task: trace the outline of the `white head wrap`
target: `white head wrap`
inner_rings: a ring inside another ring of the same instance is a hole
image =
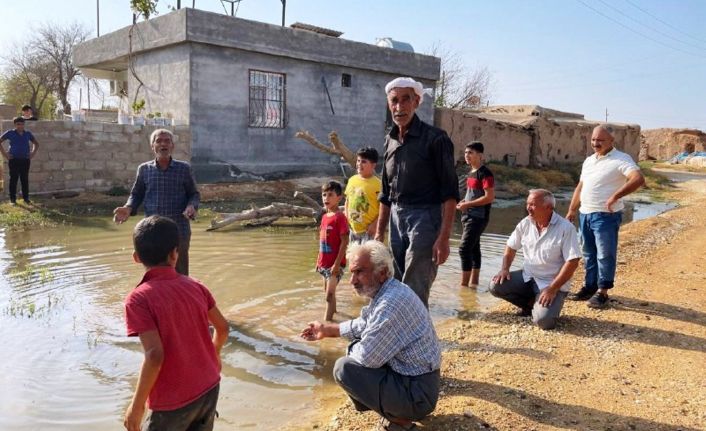
[[[421,104],[423,100],[423,87],[421,83],[416,81],[410,77],[398,77],[387,83],[385,87],[385,93],[387,94],[394,88],[412,88],[417,96],[418,95],[420,99],[419,103]]]

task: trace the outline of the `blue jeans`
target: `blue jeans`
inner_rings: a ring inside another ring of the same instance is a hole
[[[618,233],[622,220],[622,212],[611,213],[607,212],[596,212],[587,214],[580,213],[579,219],[585,269],[585,275],[584,290],[594,292],[598,289],[609,289],[613,287],[616,269],[618,237]]]
[[[433,251],[433,246],[439,234],[441,225],[441,205],[419,205],[407,206],[394,203],[391,207],[390,244],[394,260],[395,272],[395,278],[407,285],[418,295],[427,308],[431,286],[437,274],[437,265],[432,261]]]

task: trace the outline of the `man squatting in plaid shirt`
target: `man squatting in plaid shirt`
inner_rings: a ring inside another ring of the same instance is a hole
[[[145,216],[157,215],[170,218],[177,223],[179,233],[178,259],[176,265],[176,271],[187,276],[189,272],[189,259],[188,255],[191,233],[189,219],[195,218],[200,200],[199,194],[191,167],[187,162],[172,159],[174,145],[172,132],[166,129],[157,129],[150,135],[150,143],[156,159],[140,164],[137,170],[137,176],[126,204],[114,210],[114,221],[119,224],[125,222],[131,215],[135,215],[140,205],[144,202]]]
[[[310,322],[300,335],[309,342],[329,337],[344,337],[351,341],[347,355],[338,359],[334,368],[334,379],[347,393],[358,411],[374,410],[382,417],[378,429],[389,430],[405,430],[418,429],[413,421],[420,420],[434,410],[439,395],[441,354],[438,340],[429,314],[424,304],[411,288],[392,277],[394,270],[391,253],[383,243],[371,240],[359,245],[352,245],[347,252],[351,275],[350,282],[357,294],[371,299],[369,305],[362,308],[360,317],[339,324],[333,323]]]

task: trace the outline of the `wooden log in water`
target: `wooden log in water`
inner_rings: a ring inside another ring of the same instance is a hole
[[[313,208],[298,206],[279,202],[275,202],[267,206],[260,208],[254,207],[248,210],[245,210],[238,213],[223,213],[211,221],[211,226],[206,230],[210,231],[222,228],[236,222],[248,220],[268,219],[274,217],[276,219],[269,221],[270,224],[280,217],[311,217],[316,220],[320,212]]]

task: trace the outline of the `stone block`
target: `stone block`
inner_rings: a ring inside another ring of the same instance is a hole
[[[49,135],[49,137],[53,140],[70,140],[72,137],[72,133],[69,131],[52,131]]]
[[[65,184],[64,189],[65,189],[76,190],[74,189],[85,190],[86,180],[67,180],[63,183]]]
[[[88,170],[92,171],[103,170],[106,168],[106,162],[103,160],[87,159],[89,160],[85,160],[85,169]]]
[[[47,160],[49,161],[44,161],[41,165],[37,167],[39,171],[39,169],[49,171],[56,171],[61,169],[63,165],[63,162],[58,160]],[[35,169],[33,165],[31,169]]]
[[[110,160],[106,161],[106,168],[113,171],[123,171],[127,169],[126,163],[115,161]]]
[[[104,127],[104,131],[110,133],[128,133],[128,129],[129,125],[127,125],[111,123],[112,124],[105,124]]]
[[[95,190],[99,188],[104,188],[108,186],[108,183],[103,179],[89,179],[85,181],[85,184],[87,188]]]
[[[129,135],[125,133],[107,133],[104,139],[102,140],[106,140],[111,143],[116,144],[128,144],[130,141],[130,135]]]
[[[68,160],[63,162],[62,168],[65,170],[77,170],[82,169],[84,168],[84,164],[83,160]]]
[[[124,162],[128,163],[133,162],[133,155],[134,154],[129,151],[127,151],[118,149],[116,150],[111,152],[111,154],[112,160]]]
[[[91,131],[102,132],[104,129],[104,123],[96,122],[88,122],[83,125],[82,129],[87,131]]]

